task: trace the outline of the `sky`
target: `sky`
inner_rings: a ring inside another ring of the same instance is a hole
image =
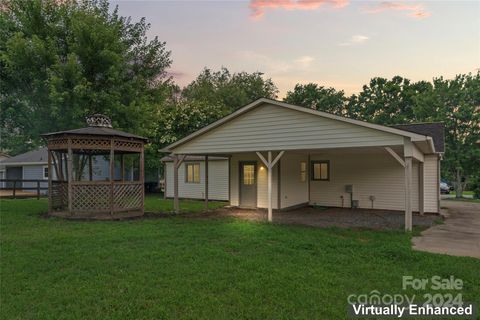
[[[348,94],[357,93],[374,77],[391,77],[399,75],[415,81],[432,79],[439,76],[451,78],[460,73],[478,72],[480,65],[480,1],[363,1],[341,0],[261,0],[239,1],[133,1],[122,0],[110,2],[113,6],[118,5],[120,14],[137,20],[144,16],[151,25],[148,35],[166,42],[167,49],[171,51],[173,63],[169,72],[180,86],[188,85],[205,67],[217,70],[223,66],[232,71],[262,72],[277,84],[280,99],[298,83],[306,84],[310,82],[344,91]]]

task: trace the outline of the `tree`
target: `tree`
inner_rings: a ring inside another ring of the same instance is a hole
[[[4,0],[0,12],[0,66],[1,148],[14,154],[28,150],[44,143],[38,136],[42,133],[85,126],[84,116],[95,113],[103,113],[111,117],[115,128],[149,136],[155,128],[155,120],[159,115],[159,105],[166,99],[165,86],[169,81],[165,71],[171,64],[170,53],[157,38],[148,41],[146,33],[150,26],[143,19],[134,23],[128,18],[119,16],[116,9],[110,12],[107,0],[90,1],[20,0]]]
[[[362,91],[357,95],[352,95],[349,99],[346,114],[350,117],[366,121],[378,123],[384,125],[389,125],[416,122],[419,120],[413,110],[416,97],[428,91],[431,85],[426,82],[420,82],[412,84],[410,80],[398,76],[394,76],[390,81],[384,78],[373,78],[368,85],[364,85]]]
[[[194,102],[184,99],[173,101],[163,110],[159,120],[159,125],[156,132],[155,138],[158,145],[165,146],[174,142],[186,136],[211,123],[229,113],[229,110],[223,106],[214,105],[204,102]]]
[[[259,72],[249,73],[245,72],[231,73],[227,68],[223,67],[220,71],[215,71],[205,68],[195,80],[183,89],[182,93],[182,97],[190,101],[199,101],[206,104],[226,107],[231,112],[259,98],[267,98],[276,99],[278,90],[272,80],[263,78],[263,73]]]
[[[288,91],[284,100],[285,102],[313,109],[327,112],[339,115],[344,115],[346,99],[343,91],[337,91],[333,88],[327,88],[314,83],[309,83],[305,85],[296,84],[293,91]]]
[[[446,80],[441,77],[434,79],[430,90],[423,95],[418,97],[414,109],[415,114],[423,121],[442,121],[445,125],[445,141],[446,147],[444,161],[442,161],[442,175],[453,181],[456,192],[456,197],[461,197],[465,186],[469,179],[480,176],[480,150],[475,144],[480,138],[480,72],[475,75],[457,75],[454,79]]]

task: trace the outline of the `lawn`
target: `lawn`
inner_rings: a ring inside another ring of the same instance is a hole
[[[145,211],[150,212],[165,212],[170,213],[174,211],[173,199],[163,199],[163,196],[158,194],[151,194],[146,196],[145,201]],[[201,212],[205,207],[204,201],[188,200],[182,200],[180,203],[180,208],[182,212]],[[219,208],[225,206],[228,202],[209,201],[209,209],[214,209]]]
[[[272,319],[345,319],[348,295],[366,293],[377,290],[382,293],[421,294],[429,291],[402,291],[402,275],[409,275],[421,278],[456,276],[464,281],[463,299],[480,304],[480,260],[423,253],[410,250],[410,235],[399,231],[383,232],[363,230],[323,229],[249,222],[230,218],[218,219],[182,217],[153,218],[136,220],[105,222],[69,221],[39,216],[48,208],[45,200],[1,200],[0,232],[1,246],[1,278],[0,291],[1,319]]]

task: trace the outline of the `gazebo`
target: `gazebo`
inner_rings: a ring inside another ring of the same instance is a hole
[[[49,214],[66,218],[115,219],[144,215],[144,145],[148,140],[143,137],[113,129],[109,117],[100,114],[96,114],[86,118],[88,127],[65,131],[43,134],[42,137],[47,141],[48,151],[48,184]],[[96,169],[103,167],[106,172],[102,175],[97,175]]]

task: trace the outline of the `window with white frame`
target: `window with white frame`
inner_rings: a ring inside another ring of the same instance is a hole
[[[49,175],[48,166],[44,166],[43,169],[43,179],[48,179]]]
[[[200,183],[200,164],[198,163],[186,163],[185,165],[186,169],[185,182],[188,183]]]

